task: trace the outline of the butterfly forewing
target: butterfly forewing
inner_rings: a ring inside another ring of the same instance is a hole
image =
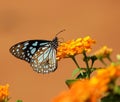
[[[24,60],[28,62],[30,62],[30,61],[32,57],[39,48],[44,46],[48,44],[50,42],[46,40],[29,40],[27,41],[21,42],[17,44],[16,44],[10,48],[10,52],[16,57],[20,59]]]

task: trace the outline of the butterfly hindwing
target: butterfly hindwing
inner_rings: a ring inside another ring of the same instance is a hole
[[[20,59],[24,60],[28,62],[30,62],[30,61],[32,57],[39,48],[44,46],[48,44],[50,41],[44,40],[29,40],[27,41],[21,42],[14,45],[10,48],[10,52],[16,57]]]
[[[34,71],[35,71],[39,73],[47,73],[55,71],[57,67],[56,56],[56,49],[55,49],[50,45],[52,44],[48,44],[47,46],[39,48],[32,58],[30,63]]]

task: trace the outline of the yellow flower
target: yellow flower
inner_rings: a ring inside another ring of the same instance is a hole
[[[112,49],[107,47],[108,46],[103,46],[100,50],[96,51],[95,54],[98,58],[103,58],[107,57],[112,53]]]
[[[4,100],[8,100],[9,91],[8,93],[9,84],[7,84],[4,86],[0,85],[0,102],[3,102]]]
[[[79,38],[75,40],[71,40],[60,44],[57,49],[57,59],[59,60],[63,58],[68,58],[72,56],[76,56],[75,55],[83,53],[83,51],[86,51],[87,52],[91,50],[91,45],[95,43],[95,41],[88,36],[84,38]]]

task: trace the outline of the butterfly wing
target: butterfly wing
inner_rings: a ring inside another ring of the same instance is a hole
[[[24,41],[16,44],[14,45],[10,48],[10,52],[16,57],[20,59],[24,60],[30,63],[32,57],[35,53],[40,47],[43,47],[49,43],[51,41],[45,40],[27,40],[29,41]]]
[[[42,73],[47,73],[55,71],[57,67],[56,55],[56,51],[58,44],[58,40],[56,36],[52,41],[44,40],[30,40],[18,43],[19,44],[16,44],[10,48],[10,52],[16,57],[18,58],[26,61],[29,62],[33,69],[34,70],[37,72]]]
[[[56,50],[50,43],[48,44],[43,47],[39,48],[35,54],[33,56],[30,63],[34,71],[38,72],[39,73],[43,73],[43,74],[55,71],[57,67],[56,54]]]

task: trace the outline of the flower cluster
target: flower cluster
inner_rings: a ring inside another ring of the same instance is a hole
[[[108,84],[114,79],[118,77],[119,75],[120,77],[120,65],[116,66],[112,66],[112,65],[108,67],[109,68],[97,70],[96,76],[95,74],[90,80],[86,79],[79,80],[74,83],[71,87],[70,90],[66,91],[67,92],[62,93],[51,102],[98,102],[98,101],[105,93],[109,88]]]
[[[102,46],[104,47],[100,48],[101,49],[95,52],[96,57],[100,58],[104,58],[109,57],[109,56],[112,52],[112,49],[107,47],[108,46]]]
[[[57,51],[57,60],[59,60],[63,58],[67,58],[71,56],[76,56],[74,55],[80,54],[84,51],[88,52],[89,51],[91,50],[91,45],[95,43],[95,41],[88,36],[84,38],[79,38],[75,40],[71,40],[64,43],[61,43],[58,48]]]
[[[94,62],[99,59],[104,65],[108,65],[103,61],[103,58],[108,58],[109,61],[112,62],[110,56],[112,52],[112,49],[107,47],[108,46],[103,46],[100,50],[96,51],[92,56],[90,56],[87,54],[85,54],[91,50],[91,45],[95,43],[95,41],[88,36],[84,38],[79,38],[75,40],[68,41],[64,43],[61,43],[57,50],[58,50],[57,55],[57,59],[59,60],[62,58],[71,58],[75,63],[77,67],[73,72],[74,77],[77,73],[77,77],[76,78],[71,80],[67,80],[66,83],[70,89],[62,93],[53,100],[52,102],[96,102],[100,101],[102,102],[106,102],[105,99],[107,99],[107,102],[111,98],[108,98],[112,96],[114,99],[118,100],[120,99],[116,98],[117,95],[120,96],[120,87],[115,84],[116,78],[117,80],[119,76],[120,78],[120,63],[112,64],[107,67],[103,68],[100,67],[96,68],[93,67]],[[78,54],[83,54],[83,61],[85,62],[86,66],[85,68],[80,67],[75,58],[75,54],[76,56]],[[92,77],[91,74],[94,70],[95,71],[96,69],[96,72]],[[107,98],[105,97],[103,96],[107,96]],[[113,95],[114,92],[114,97]]]
[[[0,102],[6,102],[8,99],[9,92],[8,91],[9,85],[7,84],[4,86],[0,85]]]

